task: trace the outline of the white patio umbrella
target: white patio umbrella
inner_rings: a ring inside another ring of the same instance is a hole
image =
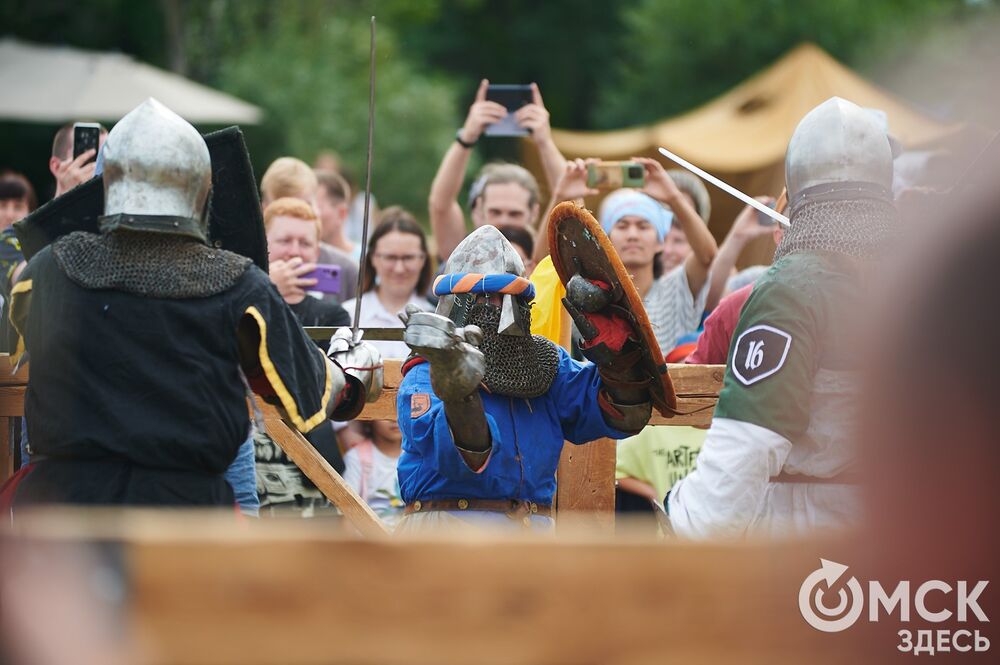
[[[154,97],[192,123],[226,124],[231,123],[256,124],[264,113],[260,108],[229,95],[143,63],[123,54],[91,51],[67,47],[36,44],[5,37],[0,40],[0,98],[0,119],[52,123],[88,119],[115,122],[147,98]]]

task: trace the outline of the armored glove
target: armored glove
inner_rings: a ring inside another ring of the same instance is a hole
[[[652,409],[648,379],[639,363],[642,352],[631,325],[621,309],[611,304],[611,286],[575,275],[566,284],[567,295],[563,300],[563,304],[573,319],[583,339],[580,348],[583,355],[598,366],[606,391],[601,397],[601,405],[607,420],[615,427],[626,432],[637,432],[648,422]]]
[[[383,366],[380,352],[372,344],[359,340],[354,342],[352,330],[348,328],[339,328],[331,338],[327,356],[344,372],[346,380],[359,395],[363,395],[366,402],[374,402],[380,395],[383,385]]]
[[[477,348],[482,341],[482,331],[474,324],[459,329],[450,318],[424,311],[410,304],[400,316],[406,326],[402,340],[417,354],[427,359],[430,364],[431,383],[436,395],[444,402],[462,401],[477,390],[485,374],[485,359],[482,352]]]

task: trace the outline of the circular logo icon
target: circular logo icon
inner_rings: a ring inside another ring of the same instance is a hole
[[[810,574],[804,581],[799,590],[799,606],[800,612],[809,625],[818,630],[825,632],[840,632],[852,626],[861,615],[864,605],[863,591],[859,582],[852,576],[837,592],[838,601],[835,607],[827,607],[824,603],[824,596],[835,588],[837,581],[848,571],[848,566],[827,560],[821,559],[821,567]]]

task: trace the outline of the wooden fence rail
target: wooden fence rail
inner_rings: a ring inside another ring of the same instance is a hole
[[[602,439],[583,446],[565,444],[558,470],[557,510],[564,514],[570,510],[583,521],[606,527],[613,524],[614,494],[615,442],[609,439]],[[363,534],[377,535],[385,530],[374,514],[293,428],[283,421],[275,409],[260,401],[268,432],[313,481],[349,518]],[[666,418],[655,412],[650,425],[708,427],[722,384],[724,365],[670,365],[669,370],[678,398],[678,411],[689,414]],[[0,483],[12,474],[17,457],[16,446],[20,439],[19,418],[23,416],[24,396],[28,378],[28,367],[23,367],[17,373],[0,375]],[[399,360],[385,360],[384,389],[377,402],[366,405],[358,420],[395,420],[398,390],[401,379]]]

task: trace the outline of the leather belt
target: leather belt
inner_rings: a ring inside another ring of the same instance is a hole
[[[777,483],[792,483],[833,484],[860,485],[860,477],[855,473],[843,473],[830,477],[819,477],[802,474],[794,474],[783,471],[776,476],[770,478],[770,482]]]
[[[535,514],[551,517],[551,505],[519,500],[488,500],[459,498],[455,499],[417,500],[407,505],[404,509],[404,514],[410,514],[437,511],[474,511],[503,513],[511,519],[528,518]]]

